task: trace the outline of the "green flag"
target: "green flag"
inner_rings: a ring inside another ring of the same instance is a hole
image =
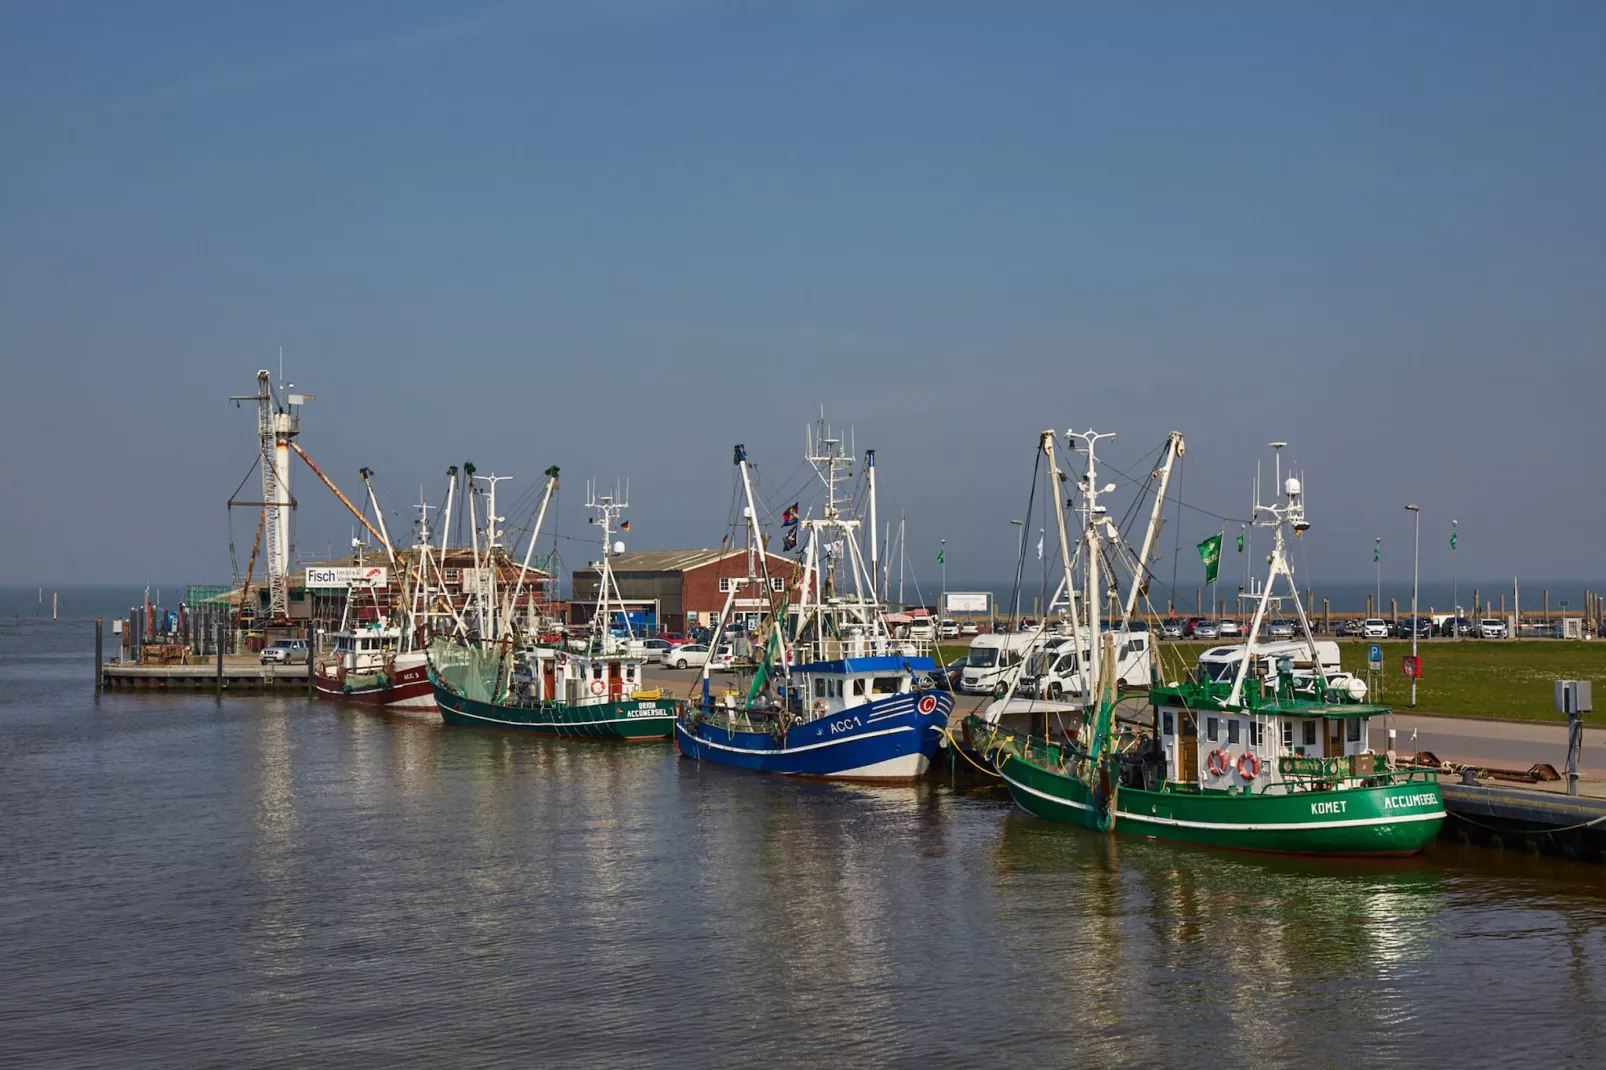
[[[1452,550],[1456,550],[1457,538],[1457,532],[1453,529],[1450,538],[1450,546]]]
[[[1198,544],[1197,549],[1205,568],[1206,574],[1205,583],[1210,584],[1216,581],[1224,536],[1224,531],[1212,536]]]
[[[935,562],[940,565],[944,563],[944,550],[940,548]]]
[[[1380,545],[1374,544],[1374,561],[1375,563],[1380,561]]]
[[[1245,535],[1243,530],[1241,529],[1237,536],[1237,553],[1243,553],[1245,542]]]

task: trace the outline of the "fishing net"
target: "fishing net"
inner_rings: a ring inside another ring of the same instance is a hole
[[[467,699],[482,702],[494,702],[497,698],[503,673],[503,656],[497,648],[485,649],[461,645],[443,637],[436,637],[430,644],[429,661],[434,673],[453,691]]]

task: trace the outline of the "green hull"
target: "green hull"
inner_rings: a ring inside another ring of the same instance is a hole
[[[1424,777],[1377,787],[1283,793],[1229,795],[1221,792],[1153,791],[1122,787],[1116,796],[1113,832],[1240,850],[1310,854],[1355,855],[1412,855],[1422,850],[1436,835],[1446,815],[1436,779]],[[1099,811],[1085,783],[1005,751],[999,753],[999,770],[1015,803],[1034,816],[1097,829],[1100,824]]]
[[[443,718],[448,724],[524,731],[561,738],[582,738],[624,740],[660,740],[670,738],[680,703],[675,700],[624,700],[574,706],[558,703],[546,703],[533,707],[500,704],[469,699],[453,691],[432,674],[431,679],[437,704]]]

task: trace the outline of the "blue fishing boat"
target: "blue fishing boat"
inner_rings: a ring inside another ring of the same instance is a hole
[[[796,587],[771,581],[767,552],[750,552],[747,577],[732,577],[713,641],[717,645],[728,631],[733,607],[745,610],[738,642],[743,666],[752,673],[745,687],[714,695],[707,666],[701,678],[701,692],[675,718],[675,739],[685,758],[769,773],[873,781],[908,781],[925,774],[944,734],[953,704],[952,692],[939,685],[929,644],[892,631],[876,592],[875,491],[874,450],[865,455],[865,518],[837,492],[854,463],[822,424],[810,432],[808,460],[816,468],[827,491],[820,518],[804,517],[796,504],[780,512],[784,550],[798,550],[803,569]],[[738,444],[734,456],[746,505],[741,518],[751,548],[766,546],[744,448]],[[858,533],[869,531],[868,554],[860,551]]]

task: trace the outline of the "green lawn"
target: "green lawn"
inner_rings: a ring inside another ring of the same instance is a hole
[[[1606,683],[1606,641],[1575,641],[1547,639],[1500,641],[1467,639],[1457,642],[1435,640],[1419,644],[1423,675],[1419,681],[1417,709],[1435,713],[1564,722],[1566,718],[1553,710],[1553,680],[1574,678]],[[1408,709],[1410,682],[1401,672],[1402,658],[1410,653],[1409,641],[1383,641],[1383,702],[1400,710]],[[1208,644],[1164,643],[1159,647],[1163,679],[1178,679]],[[1366,672],[1368,642],[1340,641],[1342,668],[1362,676]],[[962,644],[945,644],[937,649],[944,663],[962,655],[968,647]],[[1606,713],[1606,691],[1602,691],[1603,710],[1587,716],[1590,721]]]
[[[1418,645],[1423,671],[1418,684],[1417,709],[1437,713],[1565,722],[1565,716],[1554,711],[1553,682],[1558,679],[1606,680],[1606,642],[1537,639],[1517,641],[1473,640],[1431,642]],[[1409,707],[1410,680],[1402,674],[1402,658],[1410,653],[1409,641],[1382,641],[1383,652],[1383,702],[1401,710]],[[1367,642],[1347,641],[1340,643],[1343,668],[1361,675],[1367,669]]]

